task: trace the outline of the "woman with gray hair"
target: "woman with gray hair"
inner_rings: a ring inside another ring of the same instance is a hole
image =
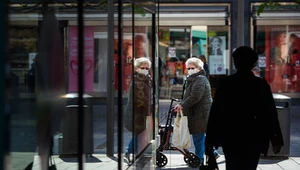
[[[148,70],[148,72],[151,67],[151,62],[148,58],[144,57],[143,57],[136,59],[134,62],[134,66],[136,71],[139,72],[142,70]],[[145,66],[149,69],[140,69],[141,67]]]
[[[151,105],[151,94],[152,82],[151,77],[149,73],[151,66],[151,62],[148,58],[142,57],[134,60],[134,69],[135,71],[133,77],[133,81],[131,81],[130,86],[128,101],[125,112],[125,127],[129,132],[134,132],[134,136],[129,142],[128,146],[125,152],[125,157],[128,161],[129,164],[131,164],[133,160],[130,155],[137,152],[138,144],[138,135],[142,133],[146,128],[146,117],[151,115],[150,109]],[[134,121],[133,119],[134,116]]]
[[[187,60],[185,64],[188,71],[188,75],[186,79],[184,84],[184,88],[181,102],[175,106],[176,111],[177,110],[183,109],[183,114],[187,116],[188,120],[188,126],[189,130],[192,135],[195,148],[195,153],[200,159],[200,163],[203,164],[204,160],[205,147],[205,143],[206,129],[210,110],[212,102],[211,91],[210,84],[207,78],[203,69],[203,63],[200,59],[191,57]],[[216,158],[220,156],[215,149],[214,154]]]

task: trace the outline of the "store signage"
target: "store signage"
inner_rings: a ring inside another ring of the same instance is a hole
[[[87,92],[93,92],[94,90],[94,37],[94,31],[93,27],[89,26],[88,26],[84,28],[84,91]],[[69,92],[77,92],[78,90],[78,30],[77,26],[70,26],[69,29],[69,42],[68,46],[69,52],[69,59],[68,63],[69,67],[68,74],[69,72]]]

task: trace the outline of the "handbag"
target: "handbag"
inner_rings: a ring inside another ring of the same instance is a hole
[[[179,148],[186,149],[190,148],[191,144],[190,137],[190,133],[188,127],[188,123],[187,116],[184,116],[182,110],[178,111],[174,120],[174,125],[172,137],[172,142],[174,146]]]

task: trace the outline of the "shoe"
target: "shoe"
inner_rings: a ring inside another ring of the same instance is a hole
[[[132,162],[130,158],[130,154],[125,153],[124,157],[127,159],[129,165],[133,163]]]
[[[217,153],[214,155],[216,160],[217,159],[220,157],[220,156],[221,155]]]

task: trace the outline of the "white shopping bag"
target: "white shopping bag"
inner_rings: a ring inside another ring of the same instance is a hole
[[[178,111],[176,117],[174,120],[174,125],[172,138],[172,142],[174,146],[180,148],[184,149],[188,149],[191,145],[190,139],[190,135],[188,127],[188,123],[187,116],[184,116],[182,112],[182,110]]]

